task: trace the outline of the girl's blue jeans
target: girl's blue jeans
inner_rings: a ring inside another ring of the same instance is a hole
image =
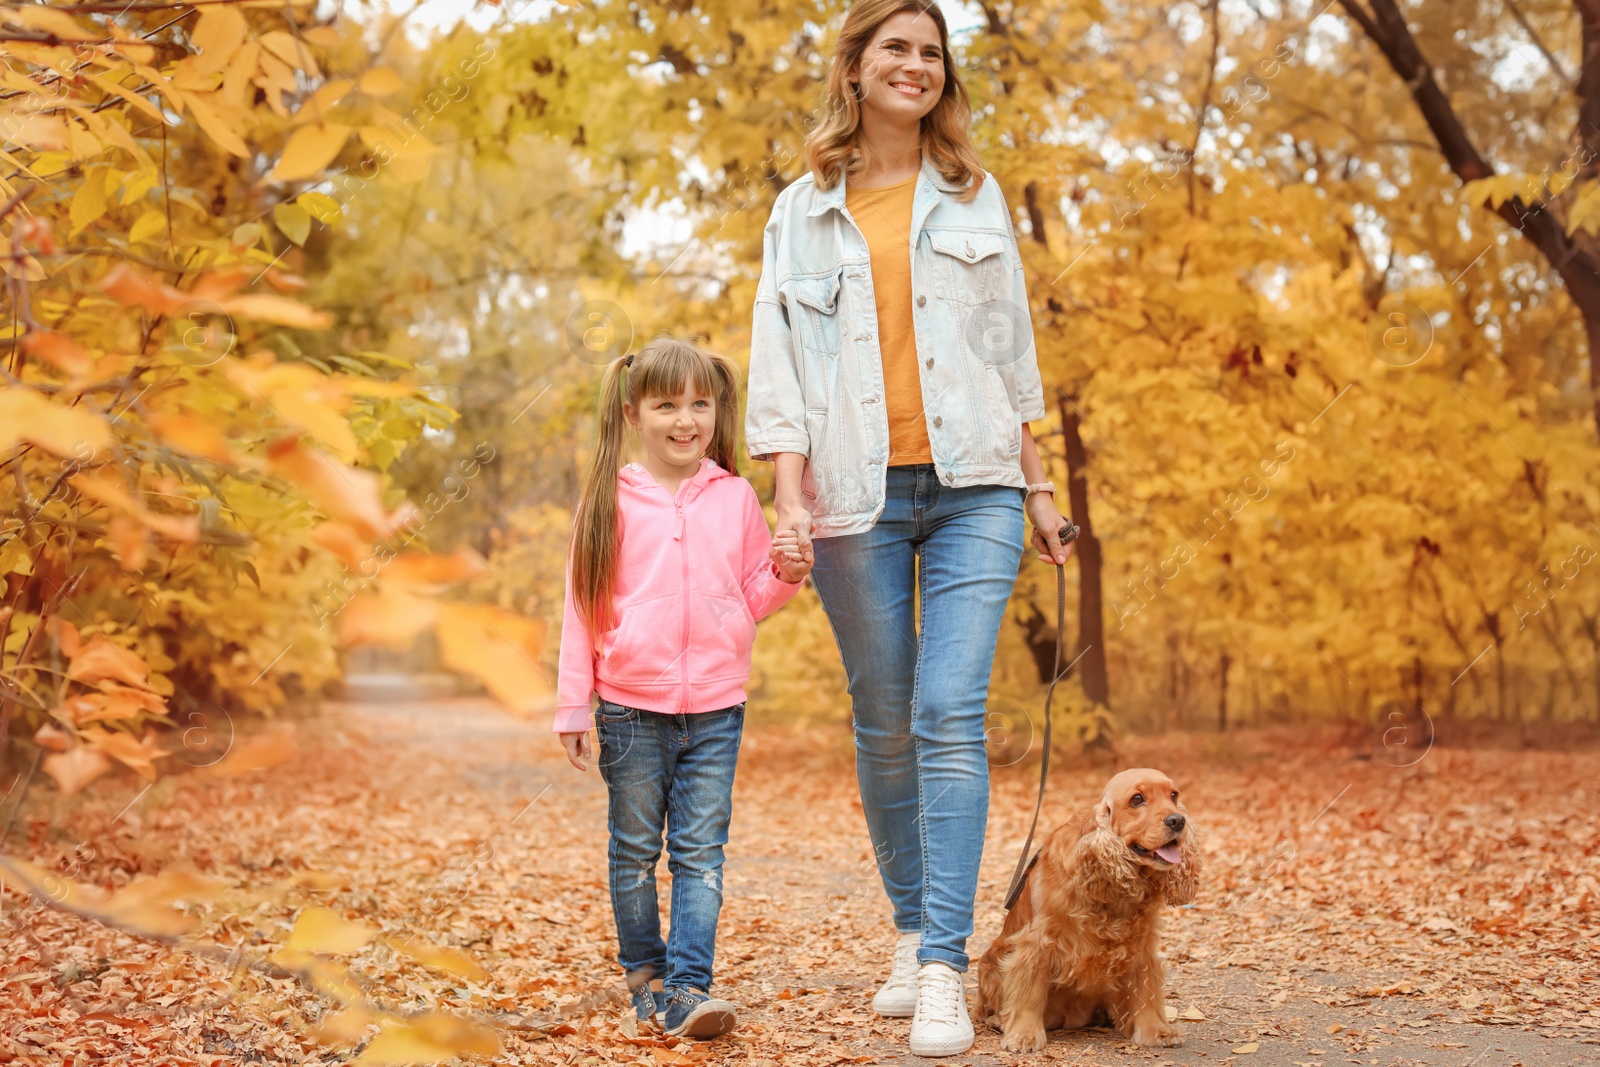
[[[665,988],[689,987],[710,990],[716,930],[722,899],[722,870],[731,814],[733,780],[742,731],[745,705],[696,714],[669,714],[629,708],[601,699],[595,713],[599,745],[599,767],[608,789],[609,889],[619,941],[618,960],[634,985],[660,977]],[[655,874],[665,828],[671,878],[670,937],[663,943]]]
[[[931,463],[888,467],[886,504],[873,529],[863,533],[815,539],[813,578],[842,656],[852,701],[859,787],[879,869],[899,931],[921,931],[918,962],[942,961],[964,972],[988,810],[989,784],[985,736],[986,701],[998,634],[1023,555],[1023,489],[1003,486],[941,487]]]

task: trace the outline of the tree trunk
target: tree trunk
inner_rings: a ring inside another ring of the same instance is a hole
[[[1230,656],[1224,651],[1220,656],[1220,679],[1218,713],[1218,726],[1219,732],[1227,732],[1227,697],[1228,675],[1231,662]]]
[[[1068,491],[1071,519],[1081,529],[1073,552],[1080,571],[1079,636],[1077,656],[1081,658],[1080,670],[1085,694],[1090,703],[1110,707],[1109,689],[1104,640],[1101,547],[1093,531],[1087,496],[1087,459],[1080,432],[1080,422],[1075,400],[1058,387],[1056,393],[1065,444],[1064,450],[1069,474]]]
[[[1595,702],[1594,720],[1600,723],[1600,615],[1592,616],[1585,613],[1579,613],[1583,630],[1590,641],[1594,659],[1592,668]]]
[[[1026,605],[1029,614],[1025,616],[1015,616],[1015,620],[1022,629],[1025,643],[1034,662],[1041,683],[1047,685],[1053,678],[1057,640],[1054,616],[1043,612],[1029,601]],[[1062,642],[1063,652],[1066,646],[1063,634]]]

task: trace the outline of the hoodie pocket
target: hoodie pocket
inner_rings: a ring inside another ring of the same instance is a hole
[[[748,674],[755,630],[755,621],[742,595],[697,592],[693,595],[691,615],[690,666],[691,677],[701,681],[740,679],[741,684]]]
[[[665,594],[640,600],[626,606],[599,671],[607,681],[634,686],[650,686],[676,684],[681,680],[683,650],[682,646],[683,624],[682,612],[676,606],[677,594]]]

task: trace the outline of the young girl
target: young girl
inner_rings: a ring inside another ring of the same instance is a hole
[[[733,1005],[709,996],[735,765],[740,742],[755,623],[788,602],[811,567],[794,534],[774,543],[753,487],[734,472],[738,418],[737,371],[726,359],[665,337],[608,366],[602,385],[598,445],[587,473],[570,554],[554,726],[573,766],[586,771],[591,691],[600,695],[595,713],[600,769],[609,792],[609,884],[620,953],[638,1020],[662,1025],[672,1036],[716,1037],[736,1025]],[[670,939],[661,938],[655,876],[665,826],[672,878]],[[642,459],[620,467],[625,423],[639,433]]]

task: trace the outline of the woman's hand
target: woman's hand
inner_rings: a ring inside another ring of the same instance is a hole
[[[587,771],[587,766],[583,761],[592,755],[588,731],[581,732],[566,732],[558,734],[570,763],[577,769],[581,771]]]
[[[1072,543],[1062,544],[1058,531],[1070,524],[1069,520],[1058,512],[1052,493],[1042,491],[1029,494],[1025,504],[1025,511],[1033,528],[1030,543],[1039,553],[1039,561],[1049,563],[1065,563],[1072,553]]]
[[[806,559],[811,559],[812,541],[812,514],[803,504],[800,488],[806,457],[796,453],[779,453],[774,456],[775,472],[775,507],[777,518],[775,537],[780,539],[791,532],[798,539],[797,550]]]
[[[801,549],[798,530],[785,530],[774,535],[769,555],[777,568],[780,579],[788,584],[799,584],[810,572],[814,559],[813,550],[808,546]]]

